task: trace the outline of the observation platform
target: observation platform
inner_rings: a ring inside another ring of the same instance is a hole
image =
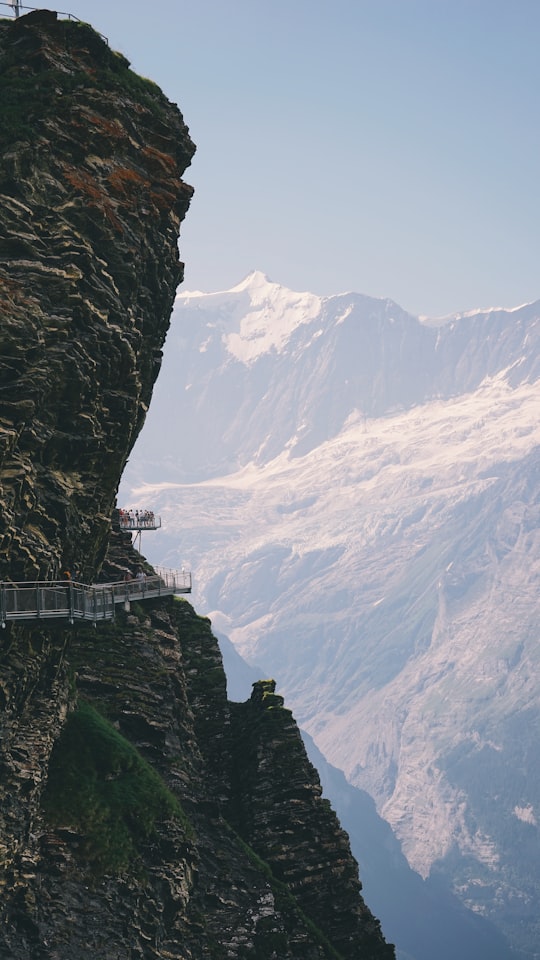
[[[156,530],[161,528],[161,518],[155,515],[153,511],[145,510],[127,510],[119,509],[119,521],[120,529],[124,531],[134,531],[138,533],[144,530]]]
[[[191,573],[159,569],[156,574],[114,583],[88,585],[67,580],[13,583],[0,581],[0,626],[5,627],[7,622],[20,622],[53,620],[68,621],[71,625],[80,620],[93,622],[114,620],[116,604],[122,603],[128,609],[131,602],[138,602],[162,596],[189,594],[192,588]]]

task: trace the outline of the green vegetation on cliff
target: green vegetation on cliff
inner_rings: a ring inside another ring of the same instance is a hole
[[[69,717],[51,756],[48,780],[43,802],[46,818],[52,826],[73,828],[81,833],[80,857],[89,863],[96,873],[121,872],[136,860],[140,846],[154,836],[157,823],[172,818],[182,821],[188,835],[192,831],[179,803],[160,778],[129,742],[89,704],[82,701]]]

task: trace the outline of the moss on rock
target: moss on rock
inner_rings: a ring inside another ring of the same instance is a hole
[[[157,823],[172,818],[183,822],[187,835],[192,832],[178,799],[169,791],[156,773],[131,744],[120,735],[111,724],[89,704],[82,701],[68,719],[51,755],[47,787],[42,801],[46,819],[51,826],[73,828],[81,836],[77,854],[98,873],[123,872],[137,859],[142,846],[155,836]]]

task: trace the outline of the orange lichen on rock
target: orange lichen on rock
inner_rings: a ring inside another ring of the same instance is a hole
[[[110,185],[114,191],[124,196],[131,196],[149,188],[150,182],[146,179],[132,167],[116,167],[109,175],[107,179]]]

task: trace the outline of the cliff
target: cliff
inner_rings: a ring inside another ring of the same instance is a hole
[[[103,554],[118,479],[144,418],[157,372],[176,288],[183,276],[177,250],[178,230],[193,191],[180,179],[195,150],[180,114],[151,82],[142,80],[86,25],[58,20],[51,12],[35,12],[12,22],[0,22],[0,72],[3,94],[0,109],[2,228],[0,254],[2,393],[0,413],[3,496],[0,542],[1,576],[13,579],[54,578],[66,564],[79,569],[82,577],[91,580]]]
[[[348,841],[322,792],[291,715],[269,681],[260,681],[247,704],[229,704],[219,649],[209,625],[186,601],[167,599],[135,604],[101,627],[10,623],[0,632],[0,955],[7,960],[163,960],[167,958],[272,958],[389,960],[394,954],[364,902]],[[1,461],[0,580],[55,579],[67,566],[84,581],[118,579],[141,560],[111,518],[119,479],[148,407],[177,284],[182,278],[176,240],[192,191],[181,179],[194,150],[180,113],[151,82],[143,80],[86,25],[58,20],[54,13],[43,11],[0,24],[1,125],[0,401]]]

